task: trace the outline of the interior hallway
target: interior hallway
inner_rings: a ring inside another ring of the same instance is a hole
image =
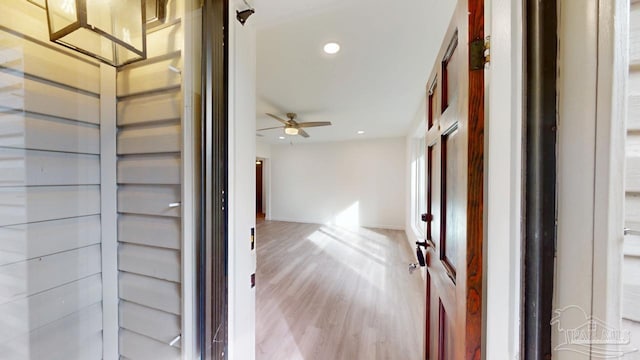
[[[403,231],[363,228],[351,229],[335,226],[268,221],[257,224],[256,324],[257,360],[320,359],[421,359],[423,346],[424,306],[424,284],[418,271],[409,276],[407,266],[415,257]]]

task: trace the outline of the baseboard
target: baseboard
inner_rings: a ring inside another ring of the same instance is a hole
[[[312,219],[300,219],[292,218],[274,217],[270,217],[269,220],[272,221],[290,222],[297,223],[315,224],[322,225],[327,225],[327,223],[318,220]],[[359,227],[366,228],[382,229],[389,230],[406,231],[404,226],[389,225],[377,224],[360,224]]]

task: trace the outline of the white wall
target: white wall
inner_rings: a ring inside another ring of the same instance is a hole
[[[256,140],[256,157],[261,158],[270,158],[271,156],[271,145],[267,143]]]
[[[404,208],[406,183],[405,160],[405,138],[390,138],[327,143],[283,145],[273,145],[271,149],[271,219],[276,220],[315,223],[333,223],[371,227],[398,229],[405,229],[405,213]]]
[[[229,179],[228,211],[229,271],[229,338],[228,359],[236,359],[251,360],[255,358],[255,290],[250,287],[250,277],[256,268],[255,251],[250,250],[250,231],[255,225],[255,159],[256,155],[255,140],[256,109],[255,80],[256,59],[255,50],[255,31],[252,18],[242,27],[236,20],[236,10],[244,10],[247,6],[240,0],[231,2],[229,9],[230,27],[229,31],[230,55],[229,80]]]

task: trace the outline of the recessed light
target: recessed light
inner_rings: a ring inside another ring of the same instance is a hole
[[[279,139],[282,140],[286,139],[285,136],[279,136]]]
[[[339,44],[334,42],[331,42],[324,45],[324,52],[331,55],[338,53],[340,50],[340,46]]]
[[[358,130],[360,131],[357,131],[358,136],[359,135],[363,135],[365,132],[362,130]]]

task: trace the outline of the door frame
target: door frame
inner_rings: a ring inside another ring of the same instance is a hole
[[[254,281],[256,266],[256,248],[251,246],[251,234],[255,224],[255,169],[256,147],[255,137],[256,125],[256,97],[255,93],[256,65],[256,18],[250,17],[243,26],[237,18],[237,12],[253,8],[254,0],[225,0],[229,3],[227,16],[228,22],[225,28],[228,32],[228,37],[225,43],[228,53],[228,92],[227,105],[228,126],[227,131],[228,151],[227,155],[228,171],[228,188],[226,206],[228,216],[227,221],[228,239],[227,243],[228,257],[228,346],[225,358],[251,360],[255,358],[255,306],[256,290]],[[259,244],[259,237],[254,240]]]
[[[525,157],[524,215],[523,220],[524,251],[523,272],[524,291],[523,300],[523,354],[526,359],[542,359],[551,357],[551,321],[553,309],[554,267],[557,209],[556,205],[557,167],[558,158],[557,149],[557,64],[557,21],[558,3],[554,0],[527,0],[525,14],[526,21],[525,72],[526,76],[525,133],[524,139]]]
[[[202,169],[200,187],[201,194],[200,215],[203,219],[200,231],[200,242],[198,248],[198,311],[200,315],[198,320],[199,336],[198,341],[202,359],[227,359],[228,337],[228,308],[229,269],[228,240],[228,204],[229,164],[228,154],[229,150],[228,128],[229,124],[228,108],[229,90],[229,63],[228,36],[229,0],[205,0],[203,9],[202,40],[202,80],[201,125],[202,143],[200,156]]]
[[[626,106],[626,78],[628,71],[628,28],[629,0],[593,0],[581,2],[565,1],[561,3],[559,34],[560,48],[559,60],[562,71],[559,76],[559,138],[558,217],[554,310],[561,310],[567,306],[578,305],[586,314],[604,322],[609,326],[620,329],[621,248],[623,239],[624,160],[625,128]],[[552,340],[554,350],[563,339],[558,327],[554,325]],[[579,171],[562,170],[575,162],[582,164]],[[553,356],[561,358],[567,352],[555,351]],[[577,124],[581,131],[575,131]]]
[[[630,2],[626,0],[599,0],[598,59],[598,76],[596,124],[597,128],[595,173],[605,175],[596,177],[594,206],[596,219],[604,219],[594,225],[594,253],[603,256],[594,256],[593,271],[594,277],[592,293],[593,299],[593,308],[592,315],[610,324],[620,326],[621,312],[620,299],[614,296],[622,291],[621,277],[624,234],[624,170],[627,105],[627,80],[629,65],[628,46],[629,26]]]
[[[485,307],[484,334],[485,359],[520,358],[521,342],[521,308],[522,228],[521,224],[523,185],[523,76],[524,20],[523,1],[501,0],[487,0],[485,7],[485,31],[491,42],[491,61],[485,72],[486,99],[485,150],[485,223],[485,289],[483,303]]]

